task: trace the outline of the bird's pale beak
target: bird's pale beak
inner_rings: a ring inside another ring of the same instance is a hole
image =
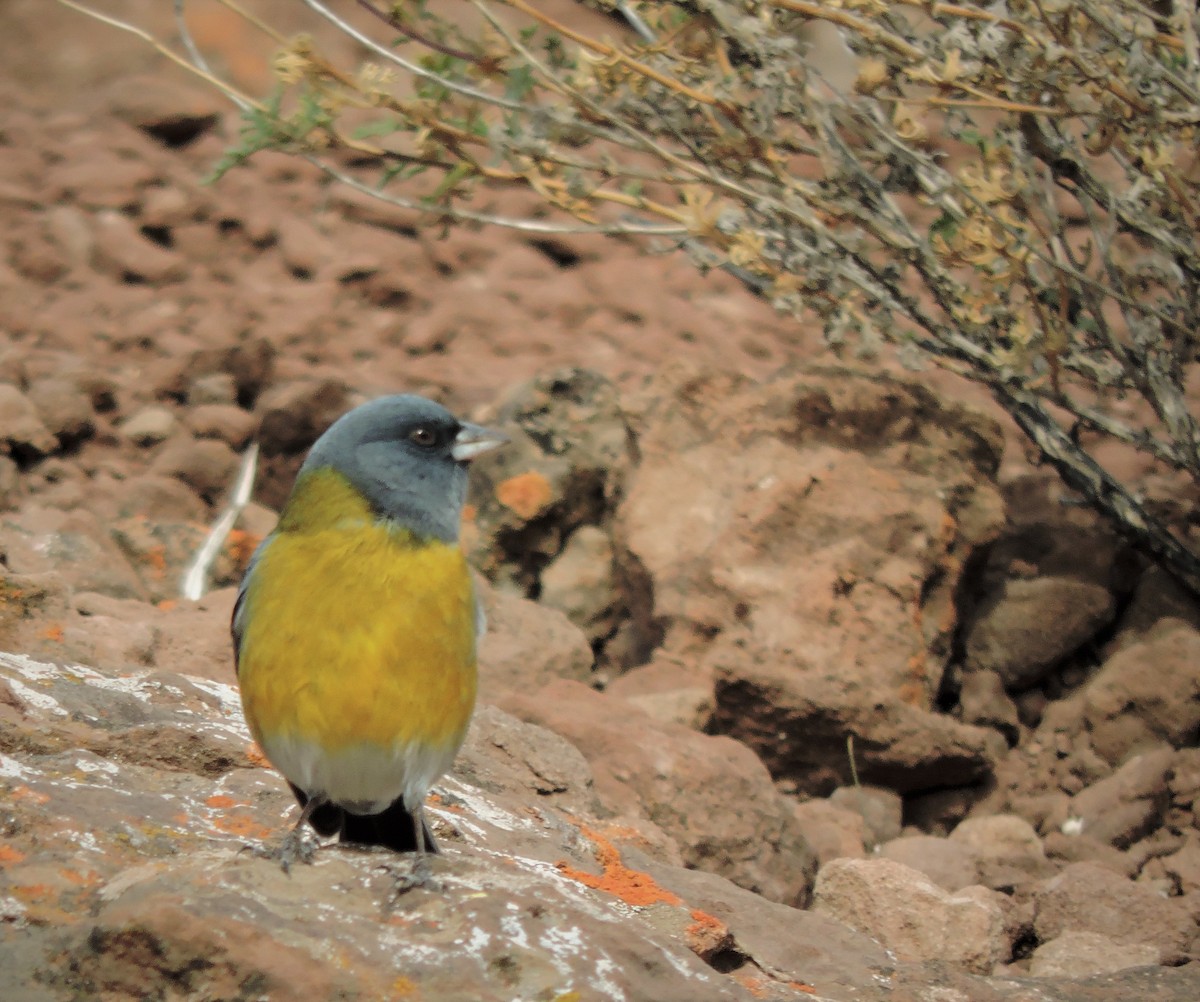
[[[466,463],[510,441],[510,437],[503,432],[482,426],[464,422],[454,440],[451,450],[451,456],[457,462]]]

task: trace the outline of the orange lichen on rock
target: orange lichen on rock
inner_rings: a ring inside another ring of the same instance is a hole
[[[158,543],[150,547],[143,556],[144,562],[150,570],[151,574],[155,579],[160,580],[165,577],[168,567],[166,548],[165,544]]]
[[[59,624],[55,623],[46,627],[42,633],[43,638],[55,642],[62,642],[64,635],[63,627]]]
[[[67,868],[59,869],[60,876],[68,883],[85,887],[94,886],[102,881],[99,876],[95,871],[88,871],[85,873],[75,869]]]
[[[269,837],[273,834],[273,830],[257,821],[251,816],[244,814],[224,814],[214,819],[213,827],[224,833],[244,838],[264,839]]]
[[[628,868],[621,862],[620,853],[607,838],[587,827],[580,825],[580,832],[595,843],[597,860],[602,868],[602,874],[596,875],[572,867],[564,861],[556,862],[556,867],[562,874],[587,886],[613,895],[631,905],[642,906],[660,903],[676,905],[683,903],[678,896],[657,884],[649,874]]]
[[[737,971],[731,975],[753,998],[766,998],[772,983],[761,974]]]
[[[685,928],[685,937],[688,948],[702,959],[711,957],[731,943],[731,935],[728,926],[716,917],[699,909],[692,909],[690,913],[693,922]]]
[[[401,975],[394,979],[391,984],[391,994],[394,999],[401,999],[416,998],[420,994],[418,985],[413,980],[406,976]]]
[[[254,766],[262,768],[270,768],[271,766],[269,761],[260,747],[256,742],[252,742],[246,749],[246,757]]]
[[[542,475],[534,470],[505,480],[496,486],[495,493],[499,502],[522,518],[529,519],[537,515],[549,504],[553,496],[550,482]]]
[[[0,845],[0,866],[21,862],[26,858],[24,853],[13,847],[8,845]]]
[[[245,568],[261,541],[261,536],[242,530],[235,529],[230,531],[225,547],[227,552],[233,560],[237,568],[241,569]]]

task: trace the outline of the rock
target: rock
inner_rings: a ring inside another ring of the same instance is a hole
[[[478,578],[476,584],[487,618],[488,629],[479,646],[480,672],[480,697],[485,700],[497,700],[509,693],[523,694],[536,691],[558,677],[586,683],[590,680],[593,656],[584,634],[560,612],[492,587]]]
[[[141,409],[122,422],[119,428],[121,435],[138,445],[145,446],[158,444],[170,438],[178,426],[178,420],[170,409],[156,404]]]
[[[180,281],[187,271],[179,255],[147,238],[127,216],[120,212],[106,210],[94,215],[95,257],[99,268],[124,281],[145,282],[152,285],[160,285]]]
[[[198,376],[191,381],[187,391],[188,402],[196,407],[207,405],[236,405],[238,392],[236,381],[230,373],[220,372]]]
[[[1068,931],[1036,948],[1030,959],[1030,974],[1038,977],[1055,978],[1081,978],[1096,975],[1113,973],[1128,968],[1159,964],[1158,950],[1146,943],[1121,943],[1096,933]]]
[[[862,815],[859,811],[835,804],[826,799],[813,799],[796,804],[793,810],[794,816],[805,839],[816,855],[819,865],[823,865],[831,860],[841,858],[862,858],[865,854],[865,823]]]
[[[550,573],[550,598],[562,607],[583,601],[578,613],[591,623],[580,623],[594,640],[611,631],[620,610],[611,583],[612,568],[603,531],[623,493],[633,458],[632,438],[614,385],[599,374],[581,369],[561,369],[517,387],[498,405],[482,412],[481,420],[502,426],[512,437],[512,443],[471,465],[479,533],[470,547],[475,561],[492,579],[511,582],[529,595],[539,591],[541,572],[562,553],[564,563]],[[569,539],[583,527],[592,527],[575,542],[573,552],[563,553]]]
[[[890,378],[816,367],[765,383],[709,372],[676,372],[656,388],[656,400],[638,420],[642,458],[617,521],[618,563],[628,581],[644,578],[653,603],[631,604],[648,644],[665,631],[665,650],[696,657],[715,672],[717,708],[713,726],[755,747],[775,776],[796,782],[805,793],[823,793],[850,780],[846,738],[853,733],[860,772],[867,782],[903,790],[977,781],[990,771],[993,755],[987,734],[931,712],[951,646],[954,584],[968,555],[998,533],[1002,504],[989,479],[997,461],[998,431],[985,417],[940,402],[923,387]]]
[[[712,680],[693,668],[679,662],[657,657],[648,664],[633,669],[618,677],[606,688],[606,692],[630,702],[657,721],[678,724],[703,732],[707,730],[714,707]]]
[[[320,435],[339,417],[353,407],[356,402],[344,381],[334,379],[292,381],[272,388],[259,399],[257,410],[260,418],[258,437],[261,450],[260,467],[256,487],[256,497],[262,503],[277,510],[282,509],[304,455]]]
[[[229,629],[236,589],[224,588],[210,592],[196,602],[176,597],[155,607],[149,622],[158,633],[153,663],[156,667],[181,674],[223,682],[231,677],[233,654]]]
[[[0,451],[12,456],[19,462],[25,462],[55,452],[59,443],[43,422],[33,402],[15,386],[0,383]]]
[[[595,777],[597,794],[611,812],[645,817],[675,839],[687,865],[717,872],[771,900],[793,903],[806,902],[816,863],[785,801],[775,789],[766,770],[750,750],[729,738],[703,735],[676,725],[656,723],[620,699],[595,692],[576,682],[560,680],[532,693],[515,694],[499,701],[501,709],[563,735],[586,756]]]
[[[1020,718],[1017,705],[1005,690],[1003,679],[997,671],[975,670],[964,673],[959,699],[961,718],[965,723],[999,730],[1010,744],[1016,744],[1019,733]]]
[[[336,256],[336,252],[328,237],[307,221],[293,217],[282,217],[278,223],[280,251],[284,262],[298,277],[309,278],[318,272],[326,262]]]
[[[1048,942],[1069,931],[1097,933],[1122,944],[1150,944],[1159,950],[1159,963],[1170,962],[1184,951],[1195,935],[1194,921],[1177,899],[1164,898],[1139,884],[1124,878],[1105,867],[1089,862],[1071,863],[1057,875],[1042,882],[1034,892],[1035,913],[1034,928],[1039,941]]]
[[[851,701],[859,689],[847,689],[836,675],[819,671],[816,665],[769,658],[769,652],[718,641],[704,659],[715,673],[716,710],[713,727],[741,739],[757,750],[774,776],[790,778],[805,793],[826,793],[850,780],[846,736],[853,735],[858,774],[868,783],[907,794],[946,786],[976,783],[992,772],[999,751],[991,739],[1004,743],[996,734],[901,702],[866,699]]]
[[[1181,895],[1196,895],[1200,890],[1200,838],[1194,830],[1185,836],[1185,842],[1179,850],[1163,858],[1163,870],[1172,882],[1174,892]]]
[[[94,430],[94,415],[91,401],[77,380],[51,377],[37,380],[30,384],[27,394],[46,428],[57,438],[61,446],[74,445],[91,436]]]
[[[1028,821],[1015,815],[995,815],[988,817],[966,818],[949,835],[950,840],[965,847],[975,856],[983,884],[994,889],[1006,889],[1046,876],[1050,870],[1041,841],[1036,831]]]
[[[192,222],[200,211],[199,202],[179,187],[173,185],[152,187],[145,192],[141,207],[140,220],[142,224],[160,231],[170,231],[179,226]]]
[[[492,793],[504,791],[526,799],[531,792],[537,797],[533,805],[547,805],[569,813],[596,816],[599,808],[592,773],[587,761],[575,746],[556,733],[521,720],[493,706],[483,705],[478,708],[471,722],[470,730],[456,767],[456,774],[481,790]]]
[[[1132,596],[1120,619],[1117,632],[1109,646],[1108,653],[1112,654],[1129,644],[1145,638],[1163,619],[1176,619],[1200,631],[1200,602],[1161,566],[1152,563],[1139,577]]]
[[[99,142],[84,129],[79,129],[74,141],[79,145],[74,149],[62,148],[60,161],[47,167],[41,181],[45,204],[74,203],[90,210],[99,208],[105,211],[105,216],[123,220],[133,233],[137,233],[131,221],[119,211],[137,203],[139,189],[154,180],[155,170],[143,158],[116,151],[107,143]],[[105,228],[93,217],[94,238],[99,244]],[[95,264],[102,265],[111,263],[97,257]],[[120,247],[123,242],[117,238],[114,242]],[[121,272],[116,272],[114,277],[120,277]]]
[[[264,454],[302,456],[331,424],[355,405],[349,389],[345,384],[333,379],[292,381],[273,387],[259,400],[257,409],[260,416],[259,440]]]
[[[859,860],[835,860],[821,868],[814,892],[814,910],[826,914],[877,940],[901,961],[916,963],[935,960],[975,973],[990,973],[995,966],[1009,956],[1012,944],[1006,936],[1004,913],[995,893],[977,886],[950,895],[917,871],[887,859]]]
[[[246,336],[232,345],[227,351],[223,352],[220,361],[220,371],[232,375],[236,388],[236,401],[240,406],[252,407],[272,378],[276,367],[277,348],[262,336]]]
[[[15,274],[39,284],[50,285],[61,280],[71,266],[70,258],[57,244],[46,230],[41,227],[31,227],[23,233],[10,231],[8,237],[11,248],[10,255]]]
[[[224,442],[213,439],[176,438],[162,448],[152,463],[151,472],[176,477],[194,490],[202,499],[211,504],[216,502],[231,489],[240,460],[236,453]]]
[[[1028,580],[1010,579],[986,601],[967,628],[965,644],[967,666],[978,670],[995,672],[1009,691],[1028,689],[1112,622],[1115,610],[1114,596],[1104,586],[1067,577],[1039,577]]]
[[[1070,815],[1083,823],[1083,829],[1091,837],[1123,849],[1148,835],[1159,827],[1170,803],[1168,781],[1176,756],[1175,749],[1164,747],[1135,756],[1126,762],[1112,775],[1089,786],[1073,797],[1070,806]]]
[[[544,604],[562,611],[594,641],[607,637],[616,628],[616,599],[613,577],[613,548],[609,535],[595,526],[583,525],[568,537],[562,551],[541,572],[539,600]]]
[[[899,795],[890,790],[867,786],[848,786],[834,790],[829,796],[830,803],[858,812],[863,817],[865,842],[872,849],[899,836],[902,826],[903,801]]]
[[[1196,827],[1200,828],[1200,748],[1186,748],[1180,750],[1175,757],[1175,762],[1168,783],[1171,794],[1172,805],[1182,810],[1189,811],[1197,822]]]
[[[62,576],[54,572],[23,574],[0,567],[0,646],[39,652],[39,656],[57,657],[61,648],[61,624],[72,615],[69,590]]]
[[[134,73],[121,76],[106,87],[103,96],[107,110],[123,121],[135,126],[164,145],[173,148],[186,146],[215,127],[228,110],[217,93],[204,88],[198,88],[183,78],[165,78],[158,73],[144,75]]]
[[[257,421],[253,415],[237,406],[225,404],[205,404],[192,407],[186,415],[185,423],[189,430],[198,438],[210,438],[220,440],[235,450],[239,451],[245,448],[257,428]]]
[[[879,847],[878,854],[881,858],[893,861],[920,872],[944,890],[954,892],[980,883],[979,862],[975,851],[969,846],[947,839],[926,835],[908,835],[888,841]]]
[[[74,606],[80,617],[65,621],[62,630],[62,657],[72,659],[86,656],[124,671],[154,665],[161,634],[152,621],[156,611],[151,604],[127,599],[117,599],[97,593],[82,592],[74,596]]]
[[[656,880],[688,901],[693,907],[690,929],[694,936],[698,926],[718,923],[728,934],[721,953],[709,960],[715,966],[735,962],[744,973],[756,969],[773,979],[805,987],[798,990],[804,995],[849,1000],[872,996],[879,983],[888,981],[895,964],[879,944],[826,914],[813,910],[804,911],[767,901],[710,873],[698,870],[675,869],[647,860],[646,869]],[[764,991],[768,982],[765,978],[747,987]]]
[[[17,463],[7,456],[0,455],[0,511],[17,508],[21,495],[20,471]]]
[[[120,496],[115,498],[111,510],[105,513],[114,518],[142,517],[152,522],[191,522],[202,524],[209,518],[208,509],[200,498],[185,485],[173,477],[155,473],[146,473],[125,478]]]
[[[1179,621],[1168,619],[1147,634],[1144,640],[1126,645],[1110,657],[1087,685],[1080,700],[1071,704],[1071,708],[1090,732],[1091,747],[1108,762],[1115,765],[1136,751],[1153,748],[1164,740],[1176,748],[1190,743],[1200,727],[1200,633]]]
[[[886,962],[875,949],[832,922],[794,912],[791,939],[737,900],[737,891],[715,876],[697,903],[686,902],[647,873],[626,868],[606,838],[558,810],[586,806],[586,770],[542,731],[488,714],[480,720],[478,754],[498,756],[491,776],[509,775],[495,796],[450,777],[430,809],[444,848],[433,864],[444,890],[406,898],[400,913],[385,905],[395,877],[377,855],[332,848],[286,875],[276,863],[240,851],[245,842],[279,838],[291,799],[278,776],[256,766],[235,693],[228,685],[171,674],[115,673],[0,654],[0,720],[22,740],[7,747],[1,784],[6,804],[5,877],[12,917],[6,923],[0,981],[6,998],[25,998],[23,984],[37,984],[44,999],[64,999],[62,977],[70,978],[70,994],[153,997],[175,994],[232,998],[246,982],[280,1000],[333,996],[384,998],[416,980],[431,997],[450,1000],[548,997],[566,984],[589,985],[610,998],[749,1000],[737,980],[706,965],[697,954],[700,938],[684,932],[709,920],[698,908],[727,901],[750,946],[789,971],[803,965],[835,990],[887,973]],[[580,792],[533,812],[520,808],[521,775]],[[855,948],[880,969],[837,969]],[[797,952],[794,945],[819,932],[823,941]],[[457,944],[455,965],[444,965],[446,943]],[[783,976],[762,971],[765,986],[782,985]],[[699,886],[681,870],[678,887]],[[354,963],[329,963],[330,950]],[[674,867],[659,863],[655,873],[674,875]]]
[[[16,574],[33,575],[56,572],[67,576],[74,588],[81,591],[95,591],[117,598],[145,599],[147,594],[145,586],[108,531],[95,516],[85,510],[63,511],[49,508],[41,509],[31,508],[19,514],[7,517],[0,527],[0,551],[5,552],[7,568]],[[45,626],[53,635],[62,625],[50,623]]]
[[[92,260],[95,250],[95,241],[89,216],[74,205],[56,205],[48,209],[45,219],[46,227],[46,237],[61,250],[69,266],[78,268],[85,266]]]
[[[1123,597],[1127,594],[1141,566],[1136,555],[1099,514],[1086,506],[1066,503],[1067,492],[1059,479],[1047,472],[1023,472],[1005,482],[1004,489],[1010,519],[988,554],[982,584],[985,595],[1007,578],[1066,578],[1097,584]]]
[[[1099,841],[1082,832],[1068,834],[1061,831],[1049,831],[1042,840],[1047,857],[1057,863],[1091,862],[1103,866],[1120,875],[1132,879],[1137,875],[1138,866],[1128,853],[1119,850],[1107,843]]]

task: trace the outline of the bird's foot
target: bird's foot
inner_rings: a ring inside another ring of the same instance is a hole
[[[442,890],[443,884],[434,876],[429,853],[420,852],[413,854],[413,860],[407,872],[394,872],[392,885],[384,909],[390,912],[404,895],[415,889],[422,889],[436,892]]]
[[[243,852],[248,851],[257,857],[277,861],[285,873],[290,873],[291,866],[298,862],[308,865],[312,863],[319,845],[306,828],[297,827],[291,830],[278,845],[271,847],[261,844],[247,844],[242,847]]]

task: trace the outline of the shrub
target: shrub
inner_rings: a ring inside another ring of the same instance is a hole
[[[1195,4],[1149,6],[1132,0],[998,0],[990,4],[928,0],[644,0],[633,5],[645,27],[615,43],[557,23],[532,0],[333,4],[303,0],[314,16],[357,40],[368,54],[361,66],[336,66],[308,36],[277,37],[276,90],[259,101],[208,75],[244,108],[242,139],[218,168],[224,171],[261,148],[290,150],[321,165],[333,179],[447,221],[509,225],[544,234],[590,231],[632,234],[684,250],[700,268],[725,267],[800,323],[820,322],[830,348],[869,354],[888,344],[909,366],[937,365],[983,384],[1067,482],[1193,589],[1200,592],[1200,557],[1169,528],[1164,500],[1123,481],[1100,461],[1102,443],[1141,453],[1161,469],[1200,481],[1200,435],[1187,395],[1195,387],[1200,285],[1197,125],[1200,121],[1200,61]],[[480,206],[486,189],[515,186],[536,194],[536,212],[514,219]],[[181,19],[182,59],[209,74]],[[842,75],[821,70],[845,43]]]

